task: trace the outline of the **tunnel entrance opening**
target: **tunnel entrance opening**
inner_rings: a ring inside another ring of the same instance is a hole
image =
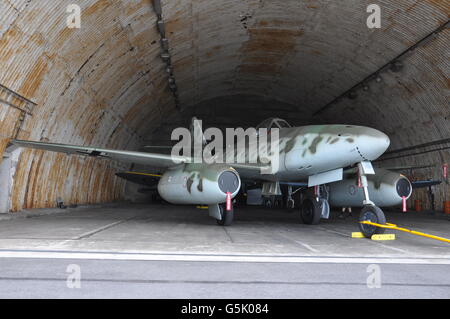
[[[0,213],[9,213],[10,204],[9,199],[10,181],[11,159],[9,155],[5,154],[0,164]]]
[[[11,195],[13,184],[13,180],[14,176],[20,153],[20,149],[16,149],[14,150],[7,151],[3,154],[3,158],[0,162],[0,214],[5,213],[9,213],[11,208]]]

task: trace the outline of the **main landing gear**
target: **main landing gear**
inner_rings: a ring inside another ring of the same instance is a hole
[[[314,198],[310,197],[303,200],[301,207],[301,217],[302,221],[306,224],[313,225],[315,225],[319,223],[321,218],[321,212],[319,200],[318,198]]]
[[[304,224],[314,225],[319,224],[321,218],[328,219],[330,212],[330,207],[328,201],[328,192],[326,186],[316,186],[314,196],[307,196],[302,202],[300,211],[302,220]]]
[[[271,195],[273,196],[266,196],[263,200],[263,206],[267,208],[281,208],[283,205],[282,199],[277,196]]]
[[[309,197],[303,200],[300,212],[301,212],[301,218],[304,224],[314,225],[319,224],[321,218],[328,219],[330,211],[330,207],[327,199],[323,198],[315,197]]]
[[[328,188],[323,185],[319,186],[315,186],[314,194],[305,195],[300,208],[301,218],[304,224],[314,225],[319,223],[322,218],[326,219],[329,218],[330,209],[328,201]],[[369,221],[375,223],[382,224],[386,224],[386,218],[384,212],[371,201],[369,195],[367,177],[366,175],[375,174],[372,166],[370,162],[362,162],[358,164],[359,185],[363,190],[364,194],[363,207],[360,213],[359,221]],[[384,234],[385,228],[359,223],[360,230],[366,238],[370,238],[375,234]]]
[[[232,224],[234,217],[234,209],[232,205],[231,210],[226,211],[226,204],[219,204],[219,210],[221,218],[219,219],[217,219],[217,224],[221,226],[229,226]]]

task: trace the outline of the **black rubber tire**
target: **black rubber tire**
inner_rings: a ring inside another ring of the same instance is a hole
[[[359,221],[369,221],[380,224],[386,224],[386,218],[384,212],[380,208],[376,206],[367,205],[362,208],[359,218]],[[366,238],[370,238],[376,234],[382,234],[385,232],[385,228],[378,227],[370,225],[367,225],[359,223],[360,230]]]
[[[312,225],[316,225],[319,224],[321,218],[321,214],[320,203],[314,198],[307,198],[302,202],[301,211],[301,218],[304,224]]]
[[[219,204],[220,213],[222,218],[219,220],[217,220],[217,224],[221,226],[229,226],[233,223],[234,215],[234,208],[232,207],[231,211],[226,211],[226,206],[222,204],[220,206]]]

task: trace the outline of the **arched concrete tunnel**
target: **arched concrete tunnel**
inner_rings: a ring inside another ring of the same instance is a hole
[[[281,117],[296,125],[326,123],[341,123],[371,126],[384,132],[391,137],[391,147],[380,163],[389,166],[433,166],[415,171],[416,177],[442,179],[442,165],[450,162],[449,52],[450,46],[448,26],[450,2],[438,0],[371,0],[367,1],[285,0],[188,0],[160,1],[142,0],[0,0],[0,154],[3,159],[0,179],[4,210],[17,211],[27,208],[55,207],[57,197],[69,204],[101,203],[124,199],[126,183],[114,176],[120,165],[112,162],[33,150],[22,150],[19,155],[6,149],[11,138],[134,150],[148,144],[165,145],[174,127],[187,126],[192,115],[202,118],[205,126],[228,127],[253,126],[267,117]],[[381,28],[368,28],[369,4],[377,4],[381,10]],[[81,7],[80,28],[68,28],[67,21],[74,12],[66,10],[71,3]],[[448,181],[436,190],[437,209],[442,209],[442,202],[449,199]],[[421,191],[414,196],[426,202],[426,192]]]

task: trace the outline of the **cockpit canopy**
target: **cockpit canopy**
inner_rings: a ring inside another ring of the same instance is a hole
[[[278,129],[285,128],[291,128],[291,125],[285,120],[278,118],[270,118],[265,120],[257,126],[257,129],[264,128],[270,129],[273,128],[280,128]]]

